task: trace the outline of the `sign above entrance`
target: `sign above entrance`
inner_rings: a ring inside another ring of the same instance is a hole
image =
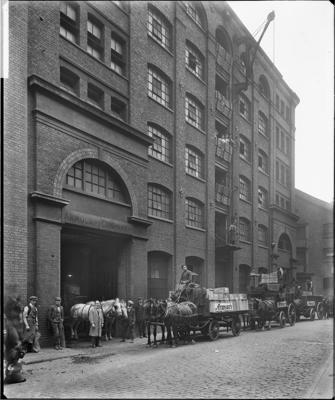
[[[79,212],[75,211],[70,211],[64,210],[62,217],[62,224],[68,224],[75,225],[108,231],[124,235],[135,237],[139,237],[143,239],[147,239],[147,237],[141,232],[146,231],[141,227],[136,227],[126,222],[118,221],[106,218],[84,213]]]

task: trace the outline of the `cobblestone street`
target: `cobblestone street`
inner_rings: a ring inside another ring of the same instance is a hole
[[[214,342],[198,338],[196,345],[182,345],[177,348],[168,348],[165,344],[155,348],[146,348],[144,339],[137,338],[134,343],[120,343],[119,339],[114,339],[98,349],[91,349],[86,342],[85,347],[66,349],[61,353],[51,349],[44,349],[38,354],[26,354],[24,370],[27,381],[23,383],[4,386],[4,394],[9,398],[189,398],[331,398],[333,394],[333,320],[301,321],[294,326],[281,329],[275,326],[269,331],[243,331],[240,336],[234,337],[230,333],[222,333],[220,338]]]

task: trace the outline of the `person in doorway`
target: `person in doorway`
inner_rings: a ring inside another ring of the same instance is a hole
[[[130,339],[130,342],[133,343],[134,341],[135,327],[135,323],[136,319],[135,312],[134,304],[132,300],[128,300],[127,312],[128,318],[128,335]]]
[[[104,324],[104,319],[103,312],[100,301],[96,299],[96,302],[90,307],[89,314],[89,320],[90,324],[89,337],[90,335],[92,339],[92,346],[93,348],[102,346],[101,341],[102,332],[102,328]]]
[[[184,263],[181,267],[182,268],[182,272],[180,280],[180,284],[184,285],[184,287],[188,285],[192,280],[192,274],[190,270],[189,271],[187,267]]]
[[[143,300],[142,298],[138,298],[137,302],[135,304],[135,313],[136,325],[138,330],[139,338],[146,337],[145,328],[145,321]]]
[[[63,325],[64,319],[64,310],[61,304],[61,298],[56,296],[55,300],[55,304],[50,306],[48,313],[48,318],[54,338],[54,346],[56,350],[62,350],[65,346],[64,323]]]
[[[35,296],[30,296],[28,305],[24,307],[23,314],[24,331],[23,336],[23,344],[25,348],[26,352],[34,352],[36,353],[40,351],[40,347],[39,340],[40,334],[38,328],[38,313],[37,304],[38,298]]]

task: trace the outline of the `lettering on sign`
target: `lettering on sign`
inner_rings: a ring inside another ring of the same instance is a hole
[[[233,306],[232,302],[221,302],[216,305],[215,310],[216,312],[231,311],[233,310]]]
[[[287,305],[286,301],[279,301],[281,302],[277,302],[277,308],[283,308],[287,307]]]
[[[315,301],[307,301],[307,306],[315,306]]]

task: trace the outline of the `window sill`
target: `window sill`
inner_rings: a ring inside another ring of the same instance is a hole
[[[90,197],[110,203],[122,206],[129,208],[131,208],[131,205],[126,203],[121,202],[104,197],[98,195],[93,193],[86,192],[82,190],[66,185],[64,185],[63,190],[71,191],[72,192],[82,195]]]
[[[185,65],[187,71],[198,80],[204,85],[206,85],[206,82],[194,72],[193,71],[190,67],[186,65],[186,67]]]
[[[268,208],[260,206],[261,205],[258,205],[258,209],[263,211],[267,213],[269,212]]]
[[[165,51],[171,56],[173,57],[174,56],[173,52],[166,47],[157,39],[152,35],[151,36],[150,32],[147,32],[147,36],[157,44]]]
[[[196,227],[189,225],[186,224],[185,226],[186,228],[202,232],[206,232],[207,231],[203,228]]]
[[[239,242],[240,242],[250,245],[252,245],[252,242],[244,239],[241,239],[240,237]]]
[[[258,166],[258,171],[264,175],[268,177],[269,177],[269,173],[263,170],[259,167]]]
[[[187,120],[185,120],[188,125],[190,125],[190,126],[198,131],[203,134],[206,135],[206,132],[201,129],[202,128],[197,127],[190,122],[186,119]]]
[[[173,168],[173,164],[170,163],[166,161],[161,160],[157,158],[152,155],[148,154],[149,158],[153,158],[152,159],[161,163],[169,167]]]
[[[150,94],[147,94],[148,98],[154,102],[168,111],[172,113],[174,112],[171,108],[163,104],[162,104],[156,100],[152,97],[151,98]]]
[[[260,135],[267,140],[271,139],[269,137],[269,135],[266,135],[259,131],[258,132],[259,136]]]
[[[253,165],[250,163],[252,162],[248,160],[241,155],[240,156],[241,161],[242,160],[250,166]]]
[[[201,182],[204,183],[206,183],[206,180],[203,178],[195,176],[191,174],[186,171],[185,171],[187,176],[189,176],[196,179]]]
[[[250,125],[251,125],[251,121],[244,116],[243,114],[239,113],[240,117]]]
[[[166,219],[162,217],[154,216],[153,216],[149,214],[148,213],[148,218],[154,219],[157,220],[164,222],[166,222],[172,224],[173,224],[174,221],[170,219]]]
[[[240,197],[239,196],[239,200],[244,202],[250,205],[252,205],[252,202],[249,200],[244,199]]]
[[[258,248],[259,247],[263,249],[268,250],[268,246],[265,244],[258,244]]]

